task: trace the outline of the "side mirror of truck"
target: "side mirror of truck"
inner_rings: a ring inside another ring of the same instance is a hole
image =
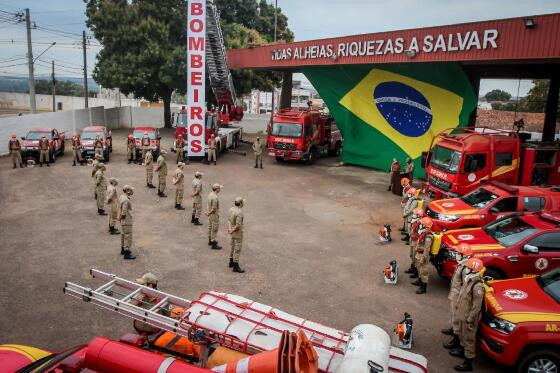
[[[22,135],[21,140],[25,140],[27,139],[23,136]]]
[[[525,244],[522,250],[527,253],[534,254],[538,254],[539,252],[539,251],[538,247],[529,244]]]

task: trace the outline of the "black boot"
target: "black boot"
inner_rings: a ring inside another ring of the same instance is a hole
[[[452,356],[463,358],[465,358],[464,353],[464,348],[462,347],[454,349],[453,349],[449,351],[449,354]]]
[[[454,334],[451,340],[444,344],[443,345],[444,348],[449,349],[454,349],[459,348],[461,347],[460,342],[459,336]]]
[[[43,167],[43,163],[41,161],[40,166],[41,167]]]
[[[255,164],[254,168],[258,168],[257,164],[256,166]]]
[[[209,238],[208,244],[210,247],[213,243],[213,240],[212,242]]]
[[[191,215],[191,223],[194,223],[195,221],[195,215]]]
[[[151,188],[156,188],[153,184],[149,183],[151,184],[148,184],[148,187]]]
[[[181,204],[177,204],[176,208],[179,210],[185,210],[185,209],[184,206],[183,208]]]
[[[219,243],[217,241],[213,241],[212,244],[211,249],[215,250],[219,250],[223,248],[217,244]]]
[[[417,268],[414,268],[414,272],[409,276],[411,279],[414,278],[418,278],[419,276]]]
[[[124,252],[124,259],[127,260],[132,260],[136,258],[136,257],[129,249],[125,249]]]
[[[203,224],[199,222],[199,218],[195,218],[194,221],[194,225],[199,226],[203,225]]]
[[[425,294],[426,292],[427,287],[427,283],[420,282],[422,283],[420,285],[416,292],[416,294]]]
[[[74,159],[72,166],[76,166],[76,163]]]
[[[16,169],[17,167],[16,163],[15,165],[14,163],[13,168]],[[256,166],[255,165],[255,167],[256,167]]]
[[[178,206],[177,202],[174,207],[176,209],[178,209],[179,204]]]
[[[128,163],[129,164],[133,163],[132,162],[129,158]]]
[[[473,371],[472,360],[473,359],[466,358],[465,359],[462,364],[458,365],[457,365],[453,368],[457,371],[462,372],[466,372]]]
[[[441,332],[443,334],[453,336],[454,334],[453,328],[452,327],[448,327],[450,328],[442,329]]]
[[[230,258],[229,261],[229,268],[233,268],[234,265],[233,258]]]
[[[403,241],[408,241],[410,238],[411,237],[407,234],[402,238],[400,239]]]
[[[120,231],[114,227],[110,227],[110,234],[112,235],[116,235],[120,234]]]
[[[158,192],[158,196],[162,198],[166,198],[167,196],[166,194],[162,192]]]
[[[101,215],[107,215],[105,211],[102,209],[98,209],[98,214]]]
[[[262,163],[260,166],[260,169],[263,169]]]
[[[238,273],[243,273],[246,271],[242,269],[237,262],[234,262],[233,265],[233,270],[231,271]]]
[[[412,265],[408,268],[410,269],[405,270],[404,273],[411,274],[415,272],[415,268],[413,264],[410,264]]]
[[[214,161],[214,165],[217,165],[217,163],[218,162]]]
[[[20,168],[24,168],[24,167],[23,163],[20,163]]]
[[[120,254],[123,255],[125,254],[125,250],[124,247],[121,246],[121,250]]]
[[[391,191],[391,187],[390,185],[387,189],[387,191]]]
[[[411,282],[411,284],[416,286],[420,286],[421,282],[422,283],[420,279],[415,280],[417,281]]]
[[[50,167],[50,162],[48,162],[46,163],[47,167]]]

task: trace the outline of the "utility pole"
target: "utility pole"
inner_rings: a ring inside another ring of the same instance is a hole
[[[87,66],[86,45],[86,33],[84,29],[83,34],[83,40],[82,44],[83,50],[83,59],[84,79],[84,92],[85,104],[85,108],[88,108],[88,92],[87,71]]]
[[[35,85],[34,76],[33,59],[31,37],[31,29],[30,12],[28,7],[25,10],[26,23],[27,35],[27,40],[28,54],[27,52],[28,62],[29,78],[28,78],[30,101],[30,110],[32,114],[36,113]]]
[[[53,59],[52,61],[52,111],[55,112],[56,110],[56,89],[55,70],[55,63]]]
[[[275,90],[274,83],[273,82],[272,87],[271,114],[271,125],[273,118],[274,114],[275,98]],[[277,36],[277,0],[275,0],[275,7],[274,12],[275,10],[274,19],[274,42],[276,42]]]

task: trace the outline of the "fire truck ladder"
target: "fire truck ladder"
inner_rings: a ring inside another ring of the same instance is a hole
[[[230,71],[228,66],[224,41],[220,24],[220,19],[219,12],[214,4],[213,0],[207,0],[206,15],[207,22],[206,25],[206,65],[211,87],[218,103],[227,102],[234,104],[236,95]]]

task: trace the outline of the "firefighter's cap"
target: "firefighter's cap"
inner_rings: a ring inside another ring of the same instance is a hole
[[[203,176],[203,173],[199,171],[196,171],[194,174],[195,177],[199,177]]]
[[[245,203],[245,199],[244,199],[241,197],[236,197],[234,201],[235,204],[240,204],[240,203],[244,204]]]
[[[410,181],[409,178],[405,178],[407,177],[403,178],[402,178],[400,182],[402,186],[407,185],[405,184],[409,184]]]
[[[433,220],[429,217],[423,217],[420,221],[423,226],[428,228],[432,228],[433,224]]]
[[[477,258],[471,258],[467,260],[466,265],[466,266],[474,272],[479,272],[484,268],[484,264],[481,259]]]
[[[12,134],[11,137],[12,138],[16,138],[17,137],[16,134]]]
[[[417,208],[413,210],[413,213],[419,217],[424,217],[425,215],[425,213],[423,209],[421,208]]]
[[[471,247],[472,246],[467,243],[462,243],[457,246],[456,251],[460,254],[464,256],[472,256],[473,252]]]
[[[223,186],[217,183],[216,183],[212,185],[212,189],[214,190],[221,189]]]
[[[118,184],[118,180],[114,177],[112,177],[109,179],[109,183],[113,185],[117,185]]]
[[[178,162],[177,165],[177,167],[182,169],[185,165],[183,162]]]
[[[131,186],[127,184],[128,185],[124,185],[122,189],[123,191],[124,192],[129,191],[134,192],[134,188]]]
[[[154,274],[150,273],[146,273],[141,277],[136,279],[137,284],[146,285],[150,284],[157,285],[158,281],[157,277]]]

